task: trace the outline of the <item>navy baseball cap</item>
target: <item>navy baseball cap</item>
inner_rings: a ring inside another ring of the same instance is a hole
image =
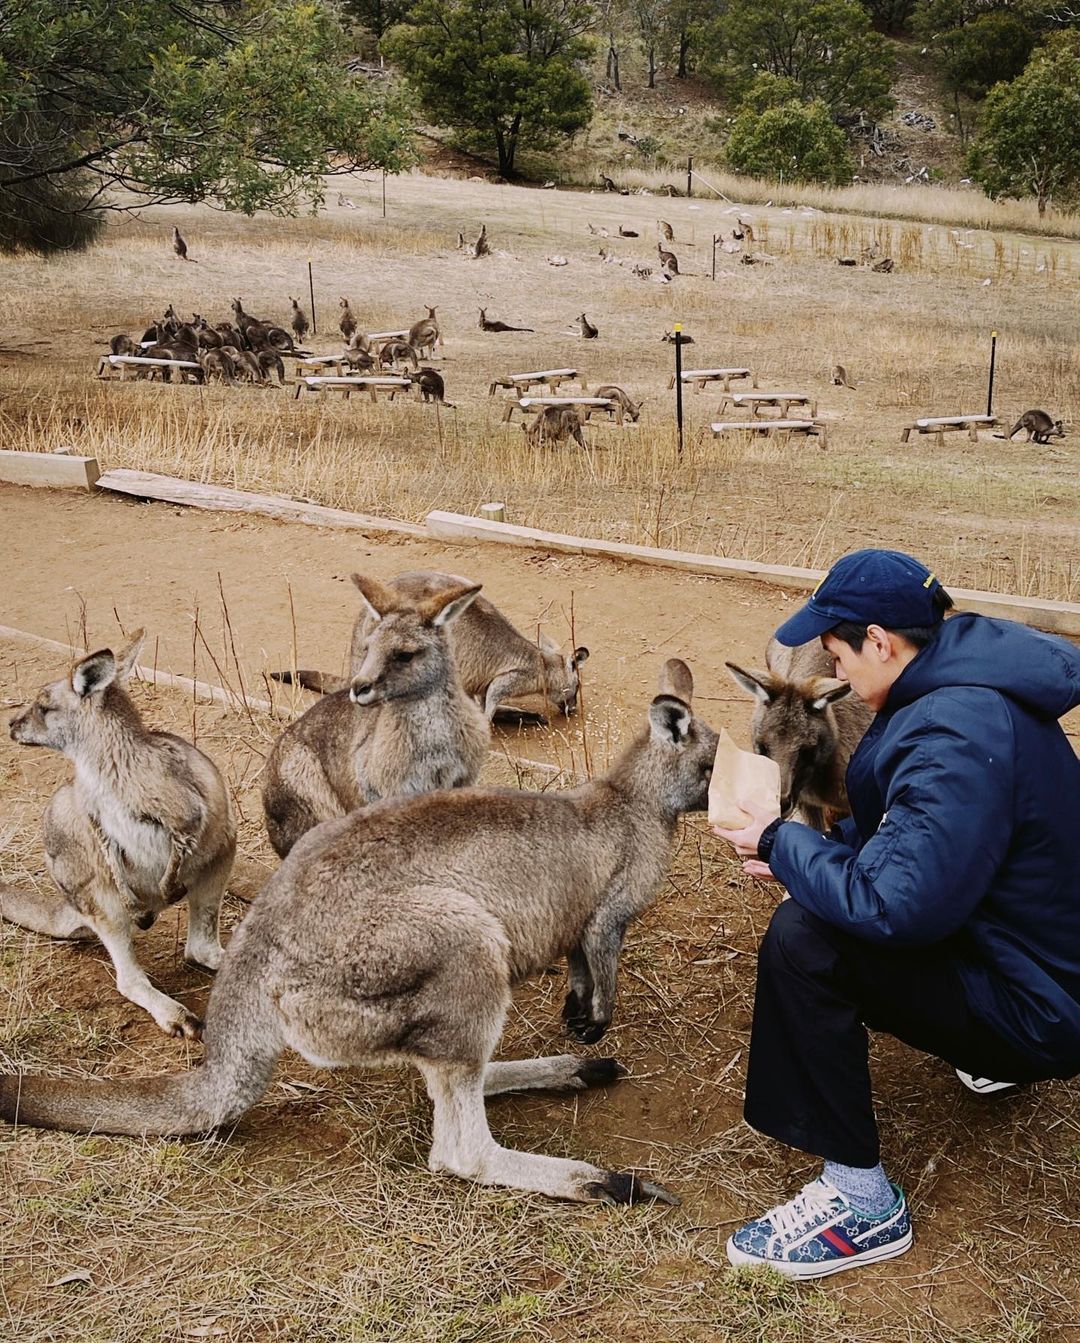
[[[941,586],[935,575],[915,558],[902,552],[864,548],[841,558],[818,585],[806,605],[777,629],[774,637],[785,646],[794,647],[817,639],[842,622],[848,621],[864,625],[877,624],[889,630],[934,626],[943,619],[944,614],[934,602],[934,595]]]

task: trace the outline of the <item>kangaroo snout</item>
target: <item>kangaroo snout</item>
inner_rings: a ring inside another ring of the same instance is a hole
[[[379,697],[378,690],[385,678],[381,676],[373,679],[367,678],[355,678],[351,684],[349,692],[349,697],[352,702],[362,706],[375,703]]]

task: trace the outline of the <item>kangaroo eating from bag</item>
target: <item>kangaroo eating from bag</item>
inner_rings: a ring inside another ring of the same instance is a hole
[[[767,671],[745,670],[729,662],[725,664],[734,680],[757,701],[750,725],[754,750],[775,760],[781,773],[781,814],[786,818],[797,810],[806,824],[824,833],[836,818],[850,813],[844,781],[848,762],[874,716],[872,709],[850,691],[850,684],[835,679],[833,661],[817,640],[790,649],[771,639],[766,652]]]
[[[474,600],[481,585],[461,582],[415,601],[374,579],[353,575],[371,625],[349,688],[339,690],[316,703],[286,729],[275,743],[265,768],[263,799],[268,834],[275,851],[284,858],[305,832],[324,821],[388,797],[465,786],[475,780],[490,748],[488,721],[462,687],[448,641],[448,627]]]
[[[505,699],[540,693],[567,716],[576,710],[580,687],[580,668],[589,657],[589,649],[581,646],[564,655],[553,641],[541,635],[539,646],[517,630],[507,617],[484,596],[477,596],[449,627],[449,639],[457,671],[465,691],[482,705],[487,719],[546,725],[545,717],[503,705]],[[386,586],[410,601],[419,602],[456,588],[474,585],[469,578],[435,571],[407,571],[388,580]],[[350,654],[351,675],[356,676],[363,662],[372,625],[370,614],[365,606],[354,623]],[[348,688],[349,679],[311,670],[297,670],[296,682],[307,689],[329,694]],[[293,682],[291,672],[272,672],[272,677],[287,684]]]
[[[55,792],[44,814],[44,833],[47,867],[60,892],[44,896],[0,887],[0,915],[30,930],[66,939],[96,935],[114,963],[118,992],[147,1011],[167,1035],[197,1037],[202,1025],[183,1005],[154,989],[133,955],[134,928],[149,928],[164,908],[188,896],[187,959],[214,970],[224,954],[218,938],[218,910],[235,854],[235,823],[230,797],[218,770],[204,754],[182,738],[147,728],[125,689],[144,639],[141,630],[118,656],[107,648],[79,659],[66,676],[43,687],[32,705],[10,722],[12,740],[62,751],[75,765],[75,779]]]
[[[663,1189],[637,1176],[579,1161],[514,1150],[497,1144],[487,1125],[485,1096],[531,1089],[579,1089],[616,1080],[623,1072],[615,1060],[567,1056],[492,1062],[507,1020],[515,987],[566,955],[570,979],[562,1017],[571,1036],[591,1044],[603,1035],[613,1015],[619,958],[626,930],[653,902],[664,881],[681,813],[705,809],[717,735],[691,711],[693,680],[684,662],[670,660],[648,712],[648,725],[605,775],[565,792],[534,793],[474,788],[387,801],[328,823],[306,835],[268,882],[234,935],[209,999],[204,1064],[183,1074],[104,1082],[23,1075],[0,1076],[0,1118],[38,1127],[138,1135],[199,1133],[234,1122],[268,1090],[278,1056],[289,1047],[317,1067],[413,1065],[422,1073],[435,1113],[428,1167],[471,1181],[579,1201],[674,1200]]]

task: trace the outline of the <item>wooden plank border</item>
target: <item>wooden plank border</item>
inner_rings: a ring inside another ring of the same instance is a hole
[[[350,512],[276,496],[200,483],[151,473],[126,469],[113,469],[102,474],[97,483],[99,488],[140,498],[150,499],[214,511],[247,512],[310,525],[377,533],[391,532],[427,539],[430,533],[422,526]]]
[[[439,540],[459,544],[494,542],[545,551],[576,554],[643,563],[723,578],[739,578],[802,591],[812,591],[826,574],[825,570],[790,567],[592,539],[499,523],[475,517],[436,510],[427,515],[426,522],[430,535]],[[958,608],[1010,620],[1058,634],[1080,637],[1080,603],[1045,600],[953,587],[945,583]]]

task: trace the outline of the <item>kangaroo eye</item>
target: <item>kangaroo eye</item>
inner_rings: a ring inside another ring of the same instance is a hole
[[[415,651],[398,650],[393,655],[393,660],[400,664],[406,664],[412,661],[416,655]]]

